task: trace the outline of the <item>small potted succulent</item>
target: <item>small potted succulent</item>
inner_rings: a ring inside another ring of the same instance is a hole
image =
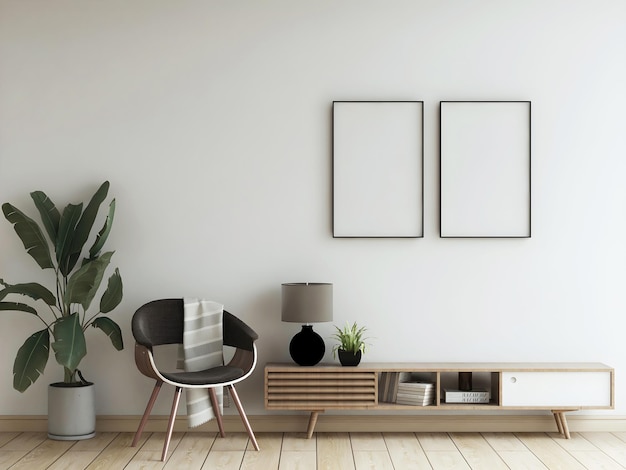
[[[344,366],[355,366],[359,364],[362,356],[365,352],[366,345],[364,335],[367,330],[366,327],[359,327],[355,321],[351,326],[347,323],[343,329],[335,326],[337,331],[333,336],[340,344],[333,346],[333,357],[339,356],[340,363]]]

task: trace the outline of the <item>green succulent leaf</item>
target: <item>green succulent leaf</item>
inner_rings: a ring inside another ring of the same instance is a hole
[[[75,313],[60,319],[55,323],[53,330],[53,335],[55,340],[52,344],[57,362],[71,371],[75,370],[80,362],[87,354],[85,337],[80,323],[79,314]]]
[[[109,277],[107,288],[100,301],[100,312],[107,313],[116,308],[121,302],[123,295],[123,286],[121,276],[118,269],[116,267],[114,274]]]
[[[81,252],[90,234],[101,204],[107,196],[110,184],[106,180],[91,198],[80,218],[75,228],[74,234],[71,243],[68,261],[68,273],[72,270],[80,257]]]
[[[82,203],[77,205],[70,204],[64,208],[60,221],[58,233],[55,248],[57,261],[61,272],[63,276],[67,276],[71,272],[70,261],[71,250],[76,226],[80,218],[82,211]]]
[[[20,311],[33,314],[38,315],[37,310],[32,307],[26,304],[15,302],[0,302],[0,311]]]
[[[20,238],[27,252],[37,263],[42,269],[53,268],[52,260],[48,243],[44,237],[38,224],[18,209],[8,203],[3,203],[2,208],[5,218],[14,225],[14,229]]]
[[[351,352],[356,353],[360,351],[364,354],[366,346],[365,339],[363,336],[366,330],[366,327],[359,328],[355,322],[351,327],[347,322],[343,330],[335,325],[336,333],[332,336],[338,340],[340,344],[335,346],[332,353],[334,354],[337,349],[340,349]]]
[[[39,212],[41,219],[51,241],[55,243],[59,227],[60,219],[60,214],[54,203],[52,201],[46,194],[41,191],[35,191],[30,194],[33,200],[35,205]]]
[[[108,213],[103,226],[97,235],[96,239],[94,243],[89,252],[90,259],[94,258],[99,254],[105,243],[111,230],[114,218],[116,203],[114,198],[110,204]]]
[[[107,252],[94,260],[84,265],[69,278],[66,291],[66,307],[74,303],[81,304],[84,310],[88,309],[100,285],[106,269],[114,252]]]
[[[7,284],[0,278],[0,284],[5,285],[4,289],[0,291],[0,301],[10,294],[17,294],[29,296],[34,300],[43,300],[47,304],[52,306],[56,304],[56,297],[45,287],[37,283],[26,283],[11,285]]]
[[[43,373],[49,357],[50,338],[48,328],[35,333],[29,337],[18,351],[14,364],[13,371],[13,386],[17,391],[24,392]]]
[[[114,321],[107,317],[100,317],[95,319],[92,326],[101,330],[109,337],[111,341],[113,346],[118,350],[122,350],[124,346],[123,347],[123,342],[122,333],[120,328]]]

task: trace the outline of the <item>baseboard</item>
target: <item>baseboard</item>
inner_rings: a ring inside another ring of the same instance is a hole
[[[538,415],[391,415],[358,415],[320,414],[315,428],[316,432],[556,432],[555,421],[550,413]],[[282,415],[266,415],[248,416],[254,432],[305,432],[308,421],[308,413]],[[582,415],[567,416],[570,432],[626,432],[626,416]],[[47,416],[0,416],[0,432],[43,432],[47,430]],[[140,416],[128,415],[119,416],[97,416],[97,432],[134,432],[138,427]],[[175,432],[216,432],[217,428],[214,421],[198,427],[190,429],[184,416],[180,416],[175,423]],[[154,416],[148,421],[145,430],[151,432],[162,432],[167,428],[168,416]],[[246,432],[238,415],[226,415],[224,419],[226,432]]]

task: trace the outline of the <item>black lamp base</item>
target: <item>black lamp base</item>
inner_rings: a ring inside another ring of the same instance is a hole
[[[298,364],[302,366],[312,366],[318,364],[324,356],[325,350],[325,345],[321,336],[313,331],[312,325],[302,325],[302,330],[293,337],[290,343],[289,350],[292,359]]]

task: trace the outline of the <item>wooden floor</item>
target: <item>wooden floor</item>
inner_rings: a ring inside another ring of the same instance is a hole
[[[129,447],[133,436],[129,433],[100,433],[94,439],[79,441],[49,441],[45,433],[35,432],[0,433],[0,469],[76,469],[231,469],[288,470],[311,469],[355,470],[462,469],[553,469],[574,470],[626,469],[626,433],[593,432],[572,434],[572,439],[566,440],[554,433],[319,433],[309,440],[304,438],[304,434],[257,433],[261,452],[256,452],[249,443],[246,433],[232,433],[221,439],[213,433],[180,433],[173,436],[168,459],[165,463],[159,461],[163,437],[162,433],[146,433],[136,448]]]

